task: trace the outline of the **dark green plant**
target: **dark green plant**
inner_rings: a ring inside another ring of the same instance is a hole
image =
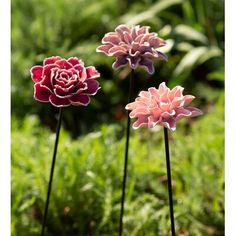
[[[52,192],[49,218],[49,235],[117,235],[119,218],[123,156],[124,141],[122,129],[117,125],[103,125],[90,133],[73,140],[69,136],[68,132],[62,129]],[[224,235],[224,152],[223,148],[224,140],[223,134],[224,130],[224,97],[222,92],[216,105],[205,111],[205,115],[192,121],[190,127],[186,126],[186,121],[180,122],[176,132],[170,134],[172,171],[176,224],[176,232],[187,232],[191,235],[204,235],[215,236]],[[132,132],[130,143],[130,159],[129,166],[130,170],[127,182],[127,189],[124,225],[124,235],[138,236],[145,235],[168,235],[170,230],[169,226],[165,161],[162,129],[157,129],[151,132],[146,129]],[[37,117],[29,116],[21,122],[13,115],[12,122],[12,236],[38,235],[41,228],[41,222],[47,186],[48,172],[50,168],[51,161],[48,157],[54,143],[54,135],[47,129],[41,126]]]
[[[170,87],[180,84],[197,96],[204,105],[214,102],[216,97],[210,95],[203,89],[195,89],[208,87],[216,89],[223,88],[224,68],[223,56],[224,52],[224,0],[163,0],[155,1],[149,0],[117,1],[103,0],[99,1],[93,0],[59,0],[55,2],[47,0],[12,0],[12,32],[11,36],[12,44],[12,112],[20,119],[29,114],[37,114],[43,123],[55,130],[55,109],[49,106],[44,106],[35,102],[32,98],[33,93],[32,84],[29,73],[31,66],[41,62],[45,57],[53,55],[60,55],[64,57],[75,56],[83,58],[87,65],[95,65],[101,73],[100,83],[102,88],[93,100],[86,112],[82,112],[78,109],[65,111],[65,127],[70,130],[75,138],[79,134],[88,132],[94,128],[100,123],[111,122],[124,117],[124,108],[128,91],[128,81],[127,76],[129,72],[125,69],[114,72],[111,67],[112,59],[95,52],[96,47],[100,45],[102,37],[106,32],[113,31],[116,26],[121,23],[133,24],[150,25],[152,30],[168,41],[168,45],[165,49],[169,58],[168,63],[156,62],[156,74],[147,79],[144,71],[138,70],[136,74],[136,83],[135,89],[136,93],[142,89],[157,85],[163,81],[168,82]]]

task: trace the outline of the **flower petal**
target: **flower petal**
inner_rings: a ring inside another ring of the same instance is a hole
[[[69,57],[71,58],[67,59],[67,63],[68,62],[73,66],[78,65],[78,64],[83,66],[84,64],[85,63],[81,60],[80,60],[76,57]]]
[[[192,101],[195,97],[191,95],[186,95],[183,97],[184,103],[183,105],[186,106]]]
[[[115,28],[115,30],[118,34],[122,41],[123,39],[124,41],[124,32],[126,32],[131,33],[131,29],[125,25],[122,24],[118,26]]]
[[[160,95],[158,90],[154,87],[150,87],[148,90],[148,92],[152,95],[153,99],[157,102],[159,102],[160,98]]]
[[[69,92],[67,91],[70,89],[62,88],[61,86],[55,85],[54,94],[55,94],[57,98],[63,98],[61,99],[67,98],[69,98],[73,95]],[[73,86],[72,87],[73,89]]]
[[[52,71],[54,74],[54,70],[56,69],[52,70],[52,68],[55,68],[58,66],[54,64],[49,64],[43,67],[43,78],[41,82],[44,86],[45,85],[51,89],[50,85],[51,86],[52,86],[51,81],[51,75]]]
[[[120,46],[114,46],[108,51],[109,55],[114,56],[120,56],[126,54],[127,54],[126,49],[124,47]]]
[[[133,40],[130,34],[131,33],[126,32],[122,33],[124,34],[124,40],[127,44],[131,44]]]
[[[176,113],[175,115],[175,119],[178,120],[184,117],[189,117],[193,114],[192,113],[190,110],[183,108],[185,107],[181,107],[176,109],[175,108]]]
[[[47,58],[43,61],[43,65],[53,64],[57,61],[61,59],[61,57],[59,56],[54,56],[52,57]]]
[[[93,79],[89,79],[86,81],[87,85],[87,89],[82,92],[83,94],[90,95],[95,95],[99,89],[100,88],[99,85],[98,81],[97,81]]]
[[[56,94],[52,94],[49,98],[50,103],[54,106],[57,107],[66,107],[71,105],[71,104],[68,98],[60,98],[55,95]]]
[[[109,33],[103,37],[102,42],[104,44],[109,43],[107,44],[117,45],[119,44],[121,40],[120,39],[117,34],[112,34],[110,33],[109,35]]]
[[[148,26],[143,26],[136,32],[139,34],[148,34],[149,32],[150,27]]]
[[[163,53],[161,52],[157,52],[158,54],[158,59],[168,61],[168,57]]]
[[[124,66],[128,63],[126,57],[124,56],[121,56],[117,57],[116,61],[113,63],[112,68],[117,69]]]
[[[137,26],[133,27],[131,31],[133,32],[131,32],[131,36],[134,40],[137,36],[139,34],[137,33],[140,27],[138,24]]]
[[[192,112],[191,117],[194,117],[202,115],[203,113],[200,109],[193,107],[188,107],[185,109],[187,109]]]
[[[160,95],[166,94],[167,88],[166,84],[164,83],[166,82],[162,82],[159,86],[158,90],[159,90]]]
[[[134,122],[132,127],[135,129],[137,129],[144,126],[147,126],[148,122],[148,116],[141,116],[135,121],[137,122]]]
[[[141,59],[140,57],[127,57],[127,60],[129,64],[132,69],[136,69],[138,66]]]
[[[142,66],[149,74],[153,74],[154,72],[154,68],[153,61],[143,58],[139,63],[141,67]]]
[[[182,97],[182,93],[184,89],[184,88],[178,85],[179,86],[175,86],[172,90],[171,88],[169,95],[168,93],[168,96],[170,100],[174,100],[176,96],[177,97]]]
[[[162,118],[161,117],[155,118],[155,117],[151,115],[151,116],[148,117],[148,127],[151,128],[155,127],[159,122],[160,124],[160,122]]]
[[[131,117],[129,118],[133,118],[143,115],[150,115],[150,111],[146,108],[148,107],[142,107],[144,108],[140,107],[136,109],[134,109],[134,110],[130,112],[129,116]]]
[[[141,91],[139,94],[140,97],[149,98],[151,98],[151,94],[147,91]]]
[[[175,119],[171,118],[173,117],[169,117],[161,120],[163,121],[160,123],[160,124],[165,127],[171,130],[171,131],[175,131],[176,129],[176,123]]]
[[[98,47],[97,46],[96,52],[101,52],[109,56],[110,56],[109,51],[113,46],[114,45],[112,45],[106,44],[108,45],[102,45]]]
[[[96,70],[94,66],[88,66],[90,67],[86,67],[86,69],[87,79],[96,78],[100,77],[100,73]]]
[[[34,98],[39,101],[42,102],[49,102],[49,97],[52,93],[49,88],[45,86],[40,84],[41,83],[36,83],[34,86]]]
[[[39,83],[42,79],[43,67],[41,66],[36,66],[32,67],[30,71],[32,80],[37,83],[38,81]]]
[[[73,66],[73,65],[66,60],[64,59],[62,59],[55,62],[56,66],[57,65],[62,69],[66,69],[67,70],[74,67]]]
[[[72,105],[81,105],[86,106],[90,103],[90,99],[88,95],[87,95],[78,94],[74,95],[70,98],[69,99]]]
[[[159,47],[167,45],[166,44],[166,42],[162,39],[158,37],[152,36],[154,37],[150,37],[149,42],[150,46],[154,48],[158,48]]]

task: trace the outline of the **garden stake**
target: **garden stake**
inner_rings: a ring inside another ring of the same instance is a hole
[[[125,198],[126,180],[127,175],[128,157],[129,145],[130,127],[130,119],[129,115],[130,111],[127,111],[127,118],[126,137],[125,154],[124,163],[124,167],[123,178],[122,189],[121,208],[120,213],[119,232],[119,236],[122,236],[123,226],[123,222],[124,206]],[[129,103],[132,101],[134,85],[134,71],[132,68],[130,75],[129,94]]]
[[[46,203],[44,211],[43,221],[42,226],[41,236],[44,236],[44,233],[46,224],[48,209],[50,197],[52,183],[53,177],[54,168],[56,160],[57,149],[59,137],[60,130],[62,117],[62,108],[60,108],[59,111],[59,117],[57,127],[56,134],[56,138],[55,142],[53,155],[51,169],[50,173],[50,177],[48,186],[48,190],[47,194]]]
[[[168,133],[167,127],[166,129],[164,126],[164,130],[165,148],[166,158],[167,176],[168,185],[169,203],[170,216],[171,222],[171,228],[172,236],[176,236],[175,231],[174,215],[173,204],[172,190],[171,173],[170,163],[169,150]]]
[[[182,118],[187,117],[193,117],[198,116],[203,114],[202,111],[197,108],[188,106],[188,105],[195,97],[191,95],[183,95],[184,88],[179,85],[170,90],[163,81],[156,90],[155,86],[150,88],[146,91],[141,91],[135,101],[126,105],[126,109],[132,112],[132,117],[137,119],[133,124],[133,128],[136,129],[145,126],[152,128],[158,125],[164,126],[164,132],[165,148],[166,160],[167,176],[168,186],[169,204],[171,224],[171,228],[172,236],[176,236],[175,230],[174,217],[173,202],[172,193],[171,172],[169,152],[168,133],[168,128],[172,131],[176,131],[176,121]]]

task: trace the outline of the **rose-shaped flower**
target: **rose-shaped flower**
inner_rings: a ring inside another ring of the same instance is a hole
[[[112,66],[115,69],[119,68],[126,65],[128,63],[132,69],[136,69],[139,66],[143,67],[148,73],[153,74],[154,70],[153,59],[167,60],[167,56],[162,53],[157,51],[156,49],[167,44],[162,38],[157,37],[157,33],[149,33],[149,28],[151,27],[145,26],[141,27],[138,25],[130,28],[124,25],[119,25],[115,30],[115,32],[108,33],[103,37],[102,42],[103,45],[99,46],[96,51],[101,52],[109,56],[115,56],[116,60]]]
[[[83,61],[75,57],[72,57],[66,60],[58,56],[46,58],[43,62],[43,66],[38,65],[31,68],[31,76],[33,81],[35,82],[34,87],[34,98],[41,102],[49,102],[53,105],[57,107],[64,107],[72,105],[83,105],[85,106],[89,104],[91,95],[95,95],[100,87],[99,88],[99,83],[94,79],[101,76],[93,66],[85,67]]]
[[[147,90],[149,91],[141,91],[135,101],[126,105],[126,110],[132,110],[130,113],[130,118],[137,118],[136,122],[133,124],[133,128],[136,129],[143,126],[147,126],[151,128],[158,124],[163,126],[173,131],[176,129],[176,121],[184,117],[191,117],[198,116],[202,114],[201,110],[194,107],[189,107],[188,105],[195,97],[191,95],[187,95],[183,96],[183,92],[184,88],[180,86],[176,86],[171,91],[165,84],[164,82],[160,84],[158,89],[152,87]]]

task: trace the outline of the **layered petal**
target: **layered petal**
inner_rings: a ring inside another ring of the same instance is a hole
[[[42,80],[43,68],[42,66],[33,66],[30,71],[31,72],[31,76],[32,80],[36,83],[41,81]]]
[[[98,72],[95,68],[94,66],[90,66],[86,68],[87,79],[96,78],[100,77],[100,73],[98,73]]]
[[[130,118],[134,118],[137,119],[133,126],[134,129],[145,126],[151,128],[158,124],[171,130],[172,131],[176,131],[176,122],[180,119],[184,117],[192,117],[201,115],[203,113],[198,108],[192,107],[187,106],[195,97],[191,95],[186,95],[184,97],[182,93],[184,89],[180,86],[176,86],[171,91],[164,82],[160,84],[158,89],[152,87],[147,90],[149,91],[141,91],[135,101],[130,103],[126,105],[126,109],[131,111],[129,114]]]
[[[89,96],[84,94],[75,94],[77,95],[73,95],[70,99],[69,97],[69,101],[70,101],[72,105],[82,105],[87,106],[89,104],[90,100]]]
[[[143,67],[149,74],[153,74],[154,72],[154,68],[153,61],[145,58],[144,58],[139,62],[141,63],[139,63],[141,67]]]
[[[54,56],[52,57],[47,58],[43,61],[43,65],[53,64],[57,61],[62,59],[61,58],[60,56]]]
[[[49,97],[52,93],[51,94],[50,88],[49,90],[46,86],[39,84],[41,83],[36,83],[34,86],[34,98],[39,101],[42,102],[49,102]]]
[[[55,95],[55,94],[51,94],[53,95],[50,95],[49,100],[52,105],[58,107],[66,107],[71,105],[71,104],[68,98],[60,98]]]
[[[113,63],[112,67],[115,69],[117,69],[121,67],[126,65],[127,63],[127,58],[124,56],[119,56],[121,57],[117,57],[116,61]]]
[[[84,66],[84,65],[83,61],[79,59],[76,57],[71,57],[66,61],[68,62],[72,65],[74,66],[79,64],[83,66]]]
[[[96,69],[94,66],[85,67],[83,61],[75,57],[70,57],[69,59],[65,59],[58,56],[47,58],[43,61],[43,66],[35,66],[30,69],[32,79],[35,83],[34,88],[34,98],[41,102],[50,102],[53,106],[60,107],[64,107],[72,105],[88,105],[90,101],[90,97],[96,94],[100,87],[98,82],[96,78],[100,77],[100,73]]]
[[[116,27],[115,32],[108,33],[103,37],[102,42],[103,45],[99,46],[96,50],[98,52],[102,52],[108,56],[112,56],[116,57],[116,61],[113,64],[113,68],[117,69],[128,64],[133,70],[139,67],[139,66],[144,68],[149,74],[153,74],[154,70],[153,59],[162,60],[167,60],[167,56],[161,52],[157,51],[158,48],[163,46],[167,43],[163,39],[159,38],[156,33],[149,33],[149,27],[145,26],[140,27],[139,25],[133,27],[129,27],[123,24]]]
[[[83,94],[90,95],[95,95],[99,89],[100,87],[99,88],[99,83],[95,80],[94,79],[90,79],[86,81],[87,85],[87,89],[82,92]]]
[[[135,129],[137,129],[141,127],[146,126],[146,125],[148,121],[148,116],[140,116],[136,118],[138,119],[134,122],[132,127]]]
[[[102,45],[98,47],[97,46],[96,52],[101,52],[107,55],[109,55],[109,49],[110,49],[114,46],[112,45],[108,44],[106,45]]]

